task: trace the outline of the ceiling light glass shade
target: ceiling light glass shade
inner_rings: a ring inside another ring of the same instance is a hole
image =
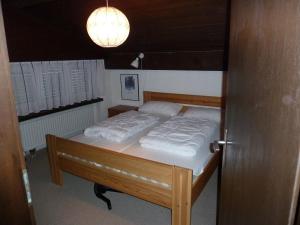
[[[100,7],[92,12],[87,21],[86,27],[89,35],[92,40],[99,46],[107,48],[112,47],[116,47],[124,43],[127,38],[129,34],[130,28],[129,22],[126,16],[119,10],[113,7]]]

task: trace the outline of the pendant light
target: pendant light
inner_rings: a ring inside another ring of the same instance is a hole
[[[106,0],[106,7],[101,7],[94,10],[89,17],[86,25],[87,31],[89,35],[93,42],[100,46],[105,48],[116,47],[124,43],[127,38],[129,34],[130,28],[129,22],[127,18],[121,11],[116,8],[108,6],[108,0]]]

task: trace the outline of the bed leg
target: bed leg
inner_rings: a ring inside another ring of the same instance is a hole
[[[174,166],[173,169],[172,202],[172,225],[190,225],[191,223],[191,210],[192,204],[191,204],[192,182],[192,170],[187,169]]]
[[[47,144],[47,148],[49,163],[51,176],[52,182],[58,185],[62,186],[63,184],[63,179],[61,171],[59,167],[57,154],[56,151],[56,137],[52,135],[48,135],[46,136]]]

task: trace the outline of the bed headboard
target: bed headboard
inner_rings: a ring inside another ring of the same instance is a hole
[[[191,95],[181,94],[168,93],[154,92],[144,91],[144,102],[151,101],[165,101],[178,103],[185,104],[198,105],[207,106],[218,107],[222,107],[222,97],[210,96]]]

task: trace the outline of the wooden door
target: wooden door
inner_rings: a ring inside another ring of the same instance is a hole
[[[300,209],[299,206],[300,208],[299,203],[300,203],[299,200],[299,195],[298,198],[298,204],[296,212],[294,225],[300,225],[300,216],[299,214],[300,212],[299,213]]]
[[[232,0],[231,11],[229,68],[227,82],[227,94],[226,127],[228,131],[228,141],[234,142],[224,150],[221,184],[221,201],[219,213],[219,225],[292,225],[299,192],[299,156],[300,122],[300,0]]]
[[[23,225],[32,224],[33,219],[31,206],[27,203],[27,199],[22,177],[22,172],[25,167],[24,157],[20,141],[19,132],[17,126],[17,120],[10,76],[8,56],[3,22],[1,2],[0,3],[0,58],[1,56],[0,65],[0,224],[7,225]]]

